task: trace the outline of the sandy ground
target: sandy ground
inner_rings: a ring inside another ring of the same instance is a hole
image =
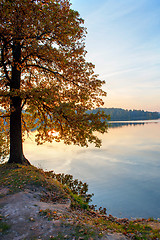
[[[45,240],[51,239],[59,234],[63,235],[65,239],[78,240],[82,240],[85,238],[75,236],[75,228],[76,224],[73,220],[73,212],[70,208],[70,201],[68,198],[65,202],[61,203],[41,202],[41,194],[43,193],[33,190],[27,189],[23,191],[10,195],[8,195],[8,189],[3,187],[0,191],[1,196],[0,201],[0,213],[4,218],[9,226],[10,224],[10,228],[5,234],[0,233],[0,240],[34,240],[38,239]],[[105,240],[123,240],[128,239],[121,234],[117,233],[107,233],[100,239]],[[50,219],[42,214],[46,209],[50,210],[54,212],[54,218]],[[95,237],[90,237],[90,240],[97,239],[101,238]],[[67,218],[63,216],[68,216]],[[63,239],[59,237],[58,239]]]

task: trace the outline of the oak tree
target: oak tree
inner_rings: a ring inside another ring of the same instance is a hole
[[[0,46],[1,54],[0,65],[1,69],[0,78],[0,118],[1,127],[10,127],[10,152],[9,163],[24,163],[25,159],[23,154],[22,143],[22,138],[23,132],[32,129],[36,129],[37,133],[36,140],[38,144],[48,141],[58,141],[63,140],[65,144],[76,144],[82,146],[88,146],[88,143],[95,143],[96,146],[100,146],[101,142],[94,133],[96,131],[103,133],[107,131],[107,123],[101,120],[108,118],[103,112],[89,113],[86,111],[96,107],[100,107],[103,103],[102,97],[107,94],[102,90],[103,81],[99,80],[97,75],[94,72],[94,65],[86,61],[85,57],[86,53],[84,41],[86,33],[83,20],[77,11],[71,9],[71,3],[67,0],[1,0],[0,7],[1,16],[0,25]],[[2,135],[7,132],[1,129],[2,142],[7,143],[7,137]],[[10,123],[4,124],[5,119],[10,119]],[[2,119],[4,120],[2,125]]]

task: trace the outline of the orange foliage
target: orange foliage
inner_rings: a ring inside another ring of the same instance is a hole
[[[100,107],[103,103],[101,97],[107,95],[102,89],[103,81],[99,80],[97,75],[94,72],[94,64],[86,62],[85,57],[86,54],[84,40],[87,31],[83,25],[84,21],[80,16],[78,12],[71,9],[71,3],[67,0],[2,0],[0,4],[1,17],[0,24],[1,62],[0,99],[0,103],[1,109],[5,110],[5,114],[10,115],[10,112],[15,110],[10,108],[10,99],[19,96],[21,99],[21,105],[24,110],[22,115],[23,121],[22,121],[24,129],[31,129],[36,128],[38,132],[36,140],[39,143],[55,140],[58,141],[62,139],[67,145],[72,143],[83,146],[87,146],[89,142],[94,142],[96,146],[100,146],[101,142],[93,133],[95,131],[104,132],[108,129],[105,121],[100,120],[108,118],[104,113],[88,114],[86,111],[96,107]],[[14,67],[20,75],[20,87],[10,88],[13,79]],[[13,51],[16,57],[16,51],[19,51],[19,58],[13,57]],[[53,130],[59,133],[58,135],[48,134]]]

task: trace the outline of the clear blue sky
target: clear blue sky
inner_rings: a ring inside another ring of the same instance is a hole
[[[107,92],[107,97],[105,100],[105,107],[119,107],[127,109],[142,109],[152,111],[160,111],[160,0],[77,0],[71,0],[72,8],[78,11],[85,22],[88,32],[86,40],[87,60],[90,61],[96,65],[95,72],[99,74],[100,79],[107,81],[104,88]]]

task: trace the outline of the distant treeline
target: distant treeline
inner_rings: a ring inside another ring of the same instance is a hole
[[[139,120],[146,120],[159,119],[160,117],[160,113],[156,112],[150,112],[142,110],[126,110],[119,108],[98,108],[91,111],[94,113],[95,113],[99,110],[103,110],[107,115],[110,115],[111,121],[122,121]]]

